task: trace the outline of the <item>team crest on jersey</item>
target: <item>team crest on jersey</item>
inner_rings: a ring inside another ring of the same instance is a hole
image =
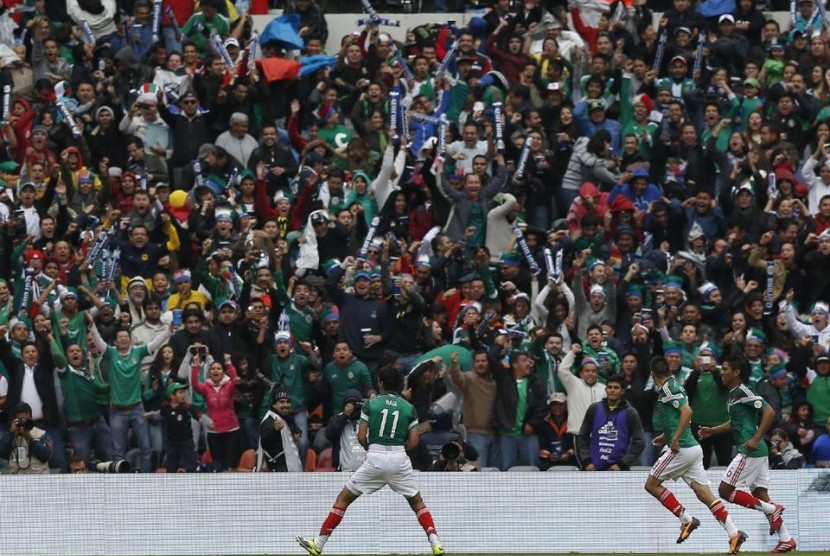
[[[311,324],[313,319],[312,315],[305,315],[305,319],[306,323]]]
[[[349,380],[353,380],[354,378],[354,374],[353,372],[349,372],[347,375],[347,377]]]
[[[757,409],[759,409],[762,407],[762,403],[760,400],[756,400],[754,403],[754,407]]]
[[[678,400],[674,400],[672,405],[673,405],[674,408],[679,408],[679,402]]]

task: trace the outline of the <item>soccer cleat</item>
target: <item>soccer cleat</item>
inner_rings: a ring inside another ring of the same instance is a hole
[[[780,540],[773,549],[770,553],[784,553],[796,550],[796,543],[794,539],[787,540],[789,541],[784,541]]]
[[[444,556],[445,554],[444,548],[440,542],[435,542],[432,546],[432,552],[434,556]]]
[[[737,554],[739,552],[742,545],[748,538],[747,534],[742,531],[738,531],[736,535],[730,538],[729,543],[729,549],[728,554],[731,555]]]
[[[304,537],[297,535],[295,539],[301,547],[305,549],[310,555],[315,556],[322,556],[322,549],[317,547],[316,543],[314,538],[310,537]]]
[[[769,520],[770,524],[769,533],[771,535],[775,534],[780,528],[783,523],[783,513],[785,509],[781,504],[774,504],[775,508],[774,512],[769,516]]]
[[[695,530],[700,526],[700,521],[696,518],[693,517],[690,521],[685,523],[681,523],[681,529],[680,534],[677,540],[677,544],[683,543],[691,534]]]

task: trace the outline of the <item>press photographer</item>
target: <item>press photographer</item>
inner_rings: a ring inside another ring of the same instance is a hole
[[[331,419],[325,430],[325,436],[332,444],[332,464],[340,471],[354,471],[362,464],[365,457],[365,450],[359,443],[357,439],[357,430],[363,403],[362,397],[359,391],[354,389],[350,389],[345,392],[343,411]]]
[[[461,439],[458,439],[447,443],[442,447],[438,457],[429,468],[429,471],[466,471],[464,472],[478,471],[475,465],[469,463],[470,460],[474,461],[478,459],[478,454]]]
[[[14,408],[13,415],[8,431],[4,431],[0,437],[0,457],[10,460],[9,465],[6,472],[10,474],[49,474],[48,462],[52,454],[53,448],[52,442],[48,434],[42,429],[35,427],[32,417],[32,409],[27,403],[20,403]]]

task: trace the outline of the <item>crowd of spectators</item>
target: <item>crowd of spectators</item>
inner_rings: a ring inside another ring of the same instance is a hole
[[[252,18],[230,0],[86,0],[6,2],[0,16],[0,87],[4,91],[0,143],[0,456],[8,473],[83,471],[97,461],[130,459],[138,470],[353,470],[363,458],[355,433],[363,400],[375,394],[378,369],[399,368],[421,423],[421,446],[410,455],[421,470],[572,466],[587,470],[623,470],[654,463],[652,412],[656,397],[648,371],[650,358],[663,355],[690,397],[693,430],[727,421],[727,395],[717,368],[724,353],[742,352],[752,371],[744,380],[773,406],[777,416],[770,438],[772,467],[830,466],[830,23],[814,0],[800,0],[789,24],[783,27],[752,0],[739,0],[731,13],[687,0],[665,3],[493,1],[480,18],[408,28],[404,42],[394,42],[380,20],[342,36],[339,52],[325,52],[331,25],[313,0],[298,0],[255,41]],[[703,439],[705,464],[726,465],[735,449],[729,436]]]

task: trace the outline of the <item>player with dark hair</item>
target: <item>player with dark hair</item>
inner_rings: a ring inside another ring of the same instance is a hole
[[[414,407],[401,396],[402,378],[398,371],[387,366],[379,372],[380,395],[365,402],[361,413],[357,439],[368,451],[365,462],[355,471],[339,494],[330,512],[321,527],[317,538],[296,536],[297,542],[313,556],[320,556],[329,537],[342,520],[348,507],[362,494],[371,494],[387,485],[405,497],[427,535],[435,556],[443,556],[444,550],[436,532],[431,514],[420,495],[410,460],[406,452],[418,446],[419,436],[417,412]]]
[[[724,385],[729,388],[728,409],[729,421],[713,427],[700,427],[699,434],[702,439],[718,434],[731,432],[739,452],[727,468],[719,487],[719,495],[735,504],[764,513],[770,523],[769,535],[777,533],[780,540],[771,552],[776,553],[785,553],[796,549],[796,542],[789,533],[782,519],[784,508],[781,504],[771,502],[768,492],[769,482],[769,471],[768,448],[763,438],[774,422],[776,412],[765,400],[750,389],[744,382],[749,373],[749,362],[739,353],[727,355],[723,363],[721,373]]]
[[[702,449],[692,435],[690,427],[692,412],[685,391],[672,374],[665,358],[660,356],[652,359],[650,363],[651,373],[658,395],[655,412],[658,424],[653,442],[656,446],[665,445],[662,454],[652,468],[644,488],[681,521],[681,531],[676,543],[683,543],[700,524],[698,519],[687,514],[684,507],[662,483],[667,480],[683,479],[694,492],[698,499],[706,505],[717,520],[726,530],[729,536],[729,554],[737,554],[748,535],[737,529],[723,502],[712,494],[703,464]]]

